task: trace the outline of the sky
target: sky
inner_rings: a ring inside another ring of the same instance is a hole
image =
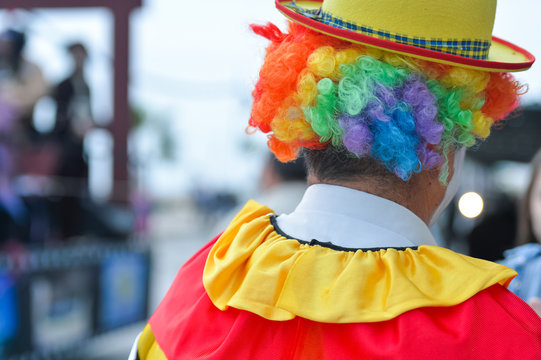
[[[144,6],[133,13],[132,18],[130,98],[133,105],[148,114],[151,121],[161,124],[159,129],[147,128],[134,137],[136,153],[146,159],[137,176],[138,181],[146,186],[155,197],[180,196],[197,187],[253,192],[262,166],[262,159],[266,156],[265,137],[260,134],[248,136],[244,132],[249,116],[252,87],[255,83],[264,52],[265,40],[250,33],[249,24],[271,21],[284,28],[285,22],[271,0],[188,1],[154,0],[143,0]],[[52,85],[69,73],[69,60],[63,48],[70,41],[82,41],[88,45],[91,56],[87,72],[94,96],[93,101],[94,114],[98,122],[104,122],[110,117],[112,105],[111,92],[112,15],[106,9],[85,9],[81,10],[39,10],[14,16],[0,13],[1,25],[25,23],[30,35],[26,57],[39,64]],[[527,49],[541,58],[541,23],[539,19],[541,4],[538,0],[500,0],[493,34]],[[517,79],[529,83],[530,90],[523,100],[525,104],[541,103],[541,65],[535,64],[528,72],[517,74]],[[174,161],[151,161],[147,159],[156,157],[164,132],[172,137]]]

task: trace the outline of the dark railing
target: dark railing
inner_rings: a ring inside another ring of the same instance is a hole
[[[90,244],[87,238],[84,245],[75,245],[54,249],[27,251],[13,251],[0,253],[0,359],[79,359],[78,351],[95,336],[144,320],[148,314],[150,254],[147,246],[140,244],[123,244],[102,242]]]

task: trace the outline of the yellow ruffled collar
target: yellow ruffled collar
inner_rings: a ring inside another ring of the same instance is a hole
[[[299,316],[315,321],[332,323],[372,322],[388,320],[412,309],[430,306],[451,306],[461,303],[480,291],[498,283],[506,287],[516,274],[513,270],[498,264],[462,255],[441,247],[424,245],[414,249],[385,249],[374,251],[342,251],[317,245],[303,244],[296,240],[287,238],[277,233],[270,221],[272,210],[251,200],[235,218],[210,251],[204,270],[203,281],[206,291],[214,305],[223,310],[230,306],[257,314],[271,320],[283,321]]]

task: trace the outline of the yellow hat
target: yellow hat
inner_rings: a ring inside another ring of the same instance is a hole
[[[293,21],[319,32],[352,42],[441,63],[487,71],[500,71],[507,72],[528,70],[536,59],[527,51],[511,43],[492,36],[492,32],[496,8],[496,0],[319,0],[305,1],[275,0],[276,6],[284,15]]]

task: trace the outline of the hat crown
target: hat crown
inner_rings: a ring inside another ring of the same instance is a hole
[[[496,0],[354,0],[324,0],[322,6],[322,12],[346,22],[371,28],[375,31],[383,31],[393,34],[419,38],[434,39],[480,40],[487,41],[491,40],[496,8]]]

